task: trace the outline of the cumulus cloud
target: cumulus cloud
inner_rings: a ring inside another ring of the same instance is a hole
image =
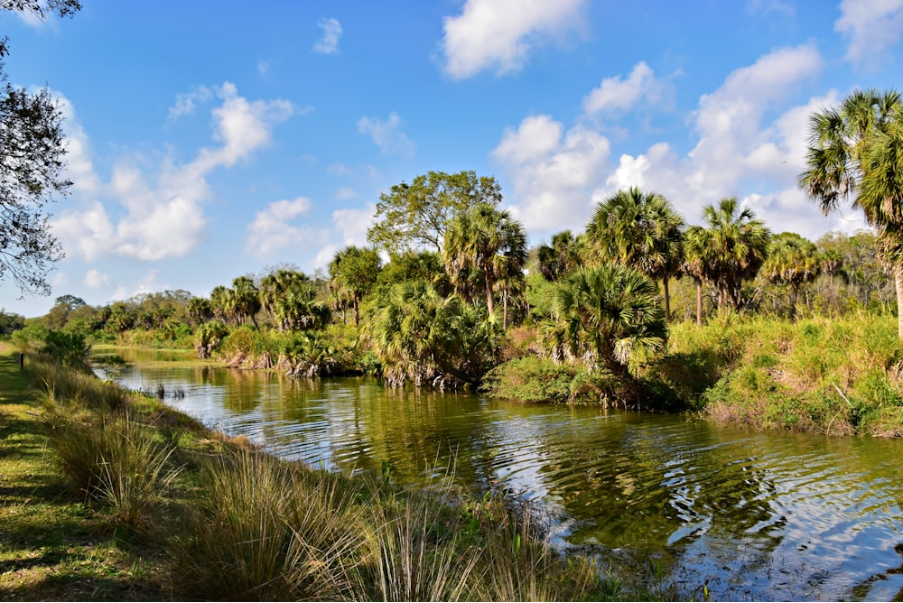
[[[369,136],[383,155],[396,154],[409,156],[414,153],[415,145],[401,130],[401,119],[395,112],[391,112],[388,119],[384,121],[366,116],[362,117],[357,124],[358,132],[363,135]]]
[[[83,202],[82,209],[64,212],[53,223],[54,230],[66,247],[90,261],[102,254],[108,253],[150,261],[183,256],[192,250],[203,238],[207,222],[202,203],[212,195],[206,177],[213,169],[230,167],[249,158],[271,141],[273,127],[296,112],[295,106],[284,100],[250,102],[239,95],[234,85],[227,83],[213,91],[223,103],[212,110],[215,126],[213,136],[218,145],[200,149],[194,160],[182,165],[165,160],[156,174],[148,176],[144,164],[133,158],[120,159],[115,165],[109,182],[101,183],[88,157],[82,151],[75,168],[81,172],[85,188],[92,189],[95,198]],[[111,217],[106,206],[96,197],[113,197],[125,210],[117,221]]]
[[[845,37],[848,42],[846,57],[849,61],[858,62],[871,58],[896,44],[903,32],[903,0],[843,0],[840,5],[841,15],[835,22],[834,29]]]
[[[792,230],[813,238],[834,227],[849,230],[863,226],[857,215],[822,217],[795,184],[804,168],[810,114],[837,103],[836,90],[797,105],[787,103],[792,91],[822,68],[822,58],[812,46],[777,49],[751,65],[734,70],[716,90],[701,97],[691,117],[697,144],[687,155],[678,154],[667,142],[654,143],[643,154],[622,154],[612,166],[609,162],[609,142],[599,133],[582,125],[567,129],[549,116],[525,118],[517,129],[507,129],[493,154],[514,182],[514,210],[529,230],[543,232],[585,226],[592,205],[619,190],[634,186],[666,195],[689,223],[699,223],[702,205],[737,195],[776,231]]]
[[[91,269],[86,274],[82,282],[90,289],[98,289],[110,285],[112,281],[112,275],[102,273],[95,269]]]
[[[446,59],[445,70],[451,77],[459,79],[470,77],[483,70],[493,68],[500,74],[520,69],[523,65],[531,48],[549,38],[579,28],[584,0],[559,0],[552,2],[545,0],[468,0],[459,16],[444,18],[444,38],[441,45]]]
[[[338,45],[342,30],[340,22],[333,17],[328,19],[322,19],[318,22],[318,26],[322,31],[322,37],[314,44],[313,51],[320,54],[335,54],[338,50]]]
[[[305,226],[291,223],[299,217],[308,212],[311,206],[311,200],[302,196],[291,200],[282,200],[271,203],[263,210],[256,213],[254,220],[247,226],[249,233],[245,251],[261,258],[270,256],[278,250],[294,247],[300,249],[320,244],[325,240],[326,232]]]
[[[531,230],[549,230],[580,227],[587,222],[590,206],[590,196],[594,187],[600,184],[608,168],[610,142],[599,133],[578,125],[565,132],[563,124],[546,115],[525,118],[517,129],[506,130],[499,145],[492,152],[493,158],[502,165],[513,181],[514,193],[521,202],[511,207],[513,213]]]
[[[658,104],[670,105],[673,91],[669,82],[655,77],[654,72],[644,61],[637,63],[625,81],[619,76],[603,79],[600,86],[591,91],[584,99],[583,106],[587,114],[624,112],[632,108],[638,103],[642,101],[649,105]]]

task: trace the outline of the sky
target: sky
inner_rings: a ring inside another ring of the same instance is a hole
[[[48,277],[53,289],[49,297],[24,296],[9,279],[0,282],[0,308],[28,316],[45,315],[58,295],[77,295],[93,306],[165,289],[184,289],[201,296],[239,276],[288,264],[312,274],[345,245],[364,245],[380,193],[430,171],[472,171],[498,179],[504,196],[502,205],[524,224],[532,247],[564,229],[583,230],[596,203],[630,185],[667,196],[688,224],[700,224],[702,206],[736,196],[775,232],[794,231],[813,240],[832,230],[851,232],[866,226],[857,211],[848,207],[826,218],[795,184],[804,167],[809,116],[834,105],[854,89],[903,87],[903,0],[590,1],[584,0],[424,0],[391,2],[217,2],[83,0],[83,9],[69,20],[0,13],[0,34],[10,37],[6,69],[10,83],[33,89],[49,86],[64,112],[70,194],[49,205],[51,227],[67,254]]]

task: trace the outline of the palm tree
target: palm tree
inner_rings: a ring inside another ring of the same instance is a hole
[[[703,219],[708,227],[707,243],[711,246],[705,257],[707,278],[715,287],[718,293],[717,303],[718,309],[728,306],[738,310],[743,303],[741,287],[744,281],[754,279],[766,258],[770,232],[761,220],[756,219],[755,212],[748,208],[741,209],[736,198],[725,198],[720,201],[717,207],[710,204],[703,207]]]
[[[381,267],[381,260],[378,254],[374,249],[349,246],[337,252],[329,266],[329,272],[331,277],[330,288],[334,291],[344,290],[342,297],[350,300],[354,311],[355,327],[359,326],[359,306],[362,299],[375,286]]]
[[[552,315],[560,330],[561,342],[572,357],[590,359],[591,365],[602,365],[624,384],[631,395],[640,395],[640,385],[629,371],[629,360],[639,350],[654,351],[663,348],[667,341],[668,332],[662,309],[657,299],[657,286],[637,269],[617,264],[609,264],[594,268],[580,268],[567,277],[552,293]]]
[[[565,230],[552,236],[550,245],[540,245],[537,249],[537,256],[540,272],[547,281],[557,281],[580,264],[581,249],[583,241],[579,237],[575,238],[571,231]]]
[[[316,290],[307,282],[302,281],[294,284],[282,292],[273,305],[273,315],[276,320],[280,331],[293,330],[305,330],[323,328],[329,321],[331,311],[326,304],[316,301]]]
[[[481,290],[485,293],[487,308],[491,314],[494,309],[494,293],[499,279],[523,278],[522,271],[527,259],[526,236],[522,225],[511,217],[507,211],[500,211],[490,204],[481,203],[452,219],[445,234],[445,244],[442,252],[447,271],[457,293],[469,299],[471,291]]]
[[[708,282],[715,282],[715,276],[713,270],[715,262],[712,257],[714,250],[714,242],[712,232],[700,226],[692,226],[685,232],[684,245],[684,262],[682,268],[683,272],[692,276],[696,285],[696,318],[697,326],[702,326],[703,304],[703,283]]]
[[[384,375],[390,384],[399,385],[409,378],[419,385],[427,381],[440,384],[449,376],[466,383],[476,384],[496,361],[501,333],[498,324],[484,308],[465,303],[455,295],[445,297],[439,294],[433,285],[422,281],[404,281],[393,286],[377,300],[375,311],[365,330],[372,348],[384,365]]]
[[[903,119],[903,96],[895,90],[879,91],[871,89],[853,92],[844,99],[838,108],[815,113],[810,118],[810,137],[807,155],[808,169],[800,175],[799,184],[826,215],[838,208],[842,202],[851,201],[853,207],[861,209],[868,223],[877,230],[882,258],[894,269],[898,310],[898,335],[903,340],[903,271]]]
[[[233,280],[232,285],[232,289],[227,291],[226,300],[226,308],[229,314],[234,317],[237,321],[242,322],[249,318],[252,322],[256,330],[260,331],[256,319],[256,315],[261,309],[261,303],[258,289],[251,278],[247,276],[241,276]]]
[[[773,238],[769,246],[767,258],[762,267],[761,272],[768,281],[774,284],[781,284],[789,286],[791,291],[790,302],[790,320],[795,320],[797,303],[800,289],[804,283],[813,281],[818,275],[820,271],[820,264],[817,247],[813,243],[794,233],[782,233]]]
[[[187,313],[190,320],[197,326],[211,319],[214,315],[213,308],[210,301],[201,297],[192,297],[189,301],[187,307]]]
[[[291,288],[307,282],[309,279],[304,273],[294,270],[284,268],[280,268],[272,272],[260,280],[260,300],[263,308],[275,321],[275,307],[279,299]]]
[[[597,205],[592,219],[587,226],[587,236],[590,242],[592,255],[599,260],[610,262],[619,262],[638,269],[651,278],[663,280],[665,318],[670,320],[670,304],[669,279],[679,275],[683,253],[683,219],[678,215],[669,201],[660,195],[653,193],[644,193],[637,187],[627,190],[622,190]]]

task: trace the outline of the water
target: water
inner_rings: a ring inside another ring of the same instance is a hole
[[[168,404],[230,435],[244,435],[279,455],[323,468],[347,472],[378,471],[383,461],[390,463],[394,479],[407,484],[423,483],[453,468],[456,479],[479,488],[505,488],[545,508],[555,520],[554,543],[565,548],[663,561],[671,577],[694,589],[707,579],[714,598],[742,600],[903,600],[903,441],[739,431],[679,417],[576,408],[520,405],[460,394],[386,390],[373,380],[349,378],[314,381],[289,379],[281,375],[214,368],[159,367],[127,369],[118,379],[126,387],[154,392],[161,383],[168,392],[183,391],[185,398],[167,397]]]

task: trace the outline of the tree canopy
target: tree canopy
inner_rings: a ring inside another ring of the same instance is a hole
[[[7,83],[0,93],[0,279],[11,278],[21,292],[48,295],[51,290],[46,277],[53,263],[65,257],[60,243],[50,230],[45,205],[66,192],[72,184],[64,175],[66,149],[62,126],[63,118],[59,104],[47,88],[33,93]],[[49,12],[68,17],[81,8],[78,0],[1,0],[0,10],[31,13],[42,19]],[[9,54],[8,40],[4,37],[0,42],[0,60]],[[7,79],[0,61],[0,80]]]
[[[415,177],[411,184],[403,183],[392,186],[389,193],[382,193],[376,207],[373,226],[368,230],[367,238],[372,245],[394,256],[408,252],[426,249],[441,253],[448,224],[454,216],[478,204],[498,205],[502,198],[500,187],[493,177],[478,177],[474,171],[464,171],[454,174],[431,171],[427,174]]]

